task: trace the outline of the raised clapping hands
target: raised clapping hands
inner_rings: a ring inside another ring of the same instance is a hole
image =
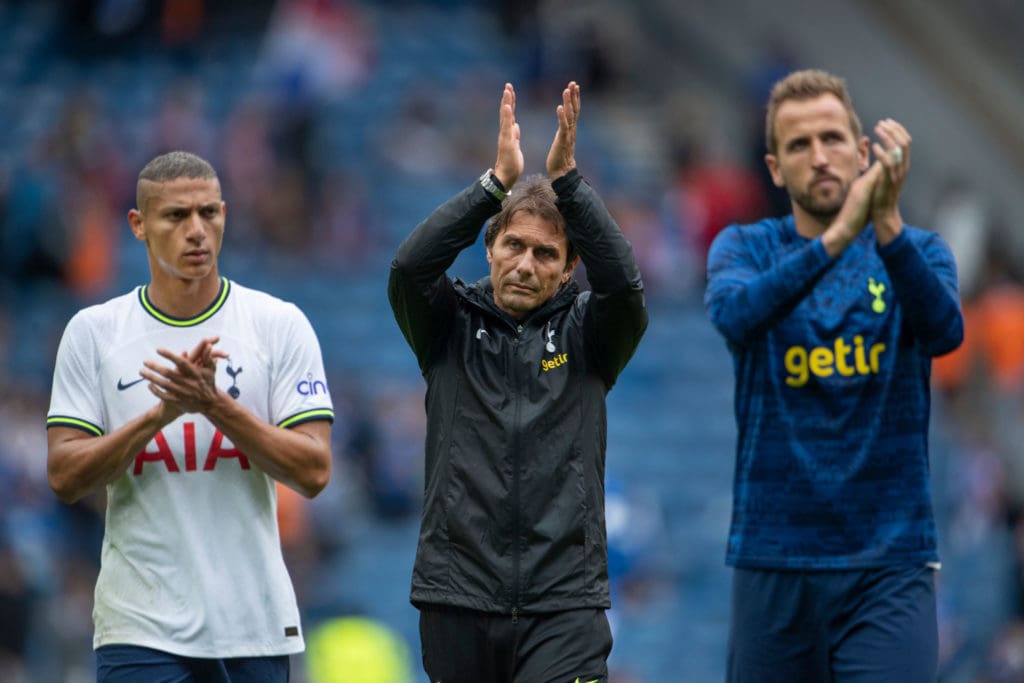
[[[559,125],[547,157],[546,165],[549,177],[552,181],[566,174],[576,166],[574,156],[576,137],[576,129],[580,111],[580,89],[576,81],[571,81],[562,92],[563,103],[557,107],[556,112]]]
[[[825,248],[833,256],[838,256],[869,222],[874,225],[876,236],[880,244],[886,244],[897,237],[902,229],[902,220],[898,205],[899,196],[909,168],[911,138],[903,126],[891,119],[885,119],[877,123],[874,130],[878,140],[871,145],[876,159],[866,171],[851,183],[845,202],[823,237]]]
[[[885,244],[895,238],[902,229],[902,220],[898,205],[899,196],[910,165],[910,155],[911,137],[903,126],[892,119],[883,119],[876,124],[874,131],[878,139],[872,146],[876,159],[875,165],[880,165],[883,170],[873,185],[869,218],[874,225],[880,243]]]
[[[524,171],[525,164],[520,142],[520,129],[515,116],[516,95],[512,85],[506,82],[502,96],[499,115],[499,131],[497,145],[497,156],[494,166],[494,173],[508,191]],[[546,165],[549,178],[553,181],[576,167],[574,155],[576,139],[576,127],[580,111],[580,87],[572,80],[562,92],[562,103],[556,109],[558,128],[547,157]]]
[[[520,129],[515,117],[515,106],[516,100],[514,88],[510,83],[506,83],[504,89],[501,102],[499,116],[499,131],[497,149],[497,157],[494,167],[494,173],[504,186],[506,191],[510,190],[524,170],[524,159],[520,144]]]
[[[153,361],[144,361],[145,368],[139,374],[150,382],[149,388],[163,403],[171,420],[184,413],[202,412],[208,409],[217,397],[218,390],[215,383],[216,361],[221,358],[227,358],[229,354],[213,348],[220,337],[202,339],[191,352],[174,353],[164,348],[157,349],[157,354],[172,362],[172,366],[161,365]]]

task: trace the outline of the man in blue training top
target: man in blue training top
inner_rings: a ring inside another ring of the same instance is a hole
[[[874,144],[864,135],[843,80],[819,70],[793,72],[774,86],[766,112],[767,161],[774,183],[789,192],[793,214],[745,226],[731,225],[716,238],[709,253],[705,306],[714,325],[725,338],[734,361],[738,434],[733,513],[726,561],[735,568],[728,662],[729,682],[897,681],[904,683],[935,681],[937,664],[937,627],[933,570],[938,566],[927,447],[931,358],[954,350],[961,343],[963,328],[954,260],[939,235],[903,224],[897,201],[909,168],[911,138],[902,125],[888,118],[876,123]]]

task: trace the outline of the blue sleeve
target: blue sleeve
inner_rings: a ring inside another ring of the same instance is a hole
[[[894,294],[903,310],[909,328],[925,354],[929,356],[943,355],[957,348],[963,340],[964,325],[959,299],[956,266],[951,251],[938,234],[926,233],[920,247],[912,240],[908,230],[904,229],[899,236],[887,245],[877,247],[893,285]]]
[[[744,233],[754,228],[732,225],[721,232],[712,243],[708,258],[708,281],[704,301],[710,319],[719,332],[732,344],[743,345],[766,325],[788,313],[812,283],[833,263],[820,239],[813,240],[789,253],[776,262],[763,265],[757,261],[756,240],[748,240]]]

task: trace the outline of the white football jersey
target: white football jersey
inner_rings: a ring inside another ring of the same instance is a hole
[[[282,558],[277,521],[275,483],[200,414],[184,414],[157,434],[119,478],[107,486],[108,501],[100,571],[94,597],[95,648],[110,643],[139,645],[189,657],[218,658],[283,655],[303,651],[304,645],[294,590]],[[59,347],[47,424],[76,427],[98,436],[111,432],[158,403],[138,373],[146,359],[169,365],[155,350],[161,347],[176,352],[192,350],[203,337],[220,336],[217,348],[231,356],[218,361],[215,382],[261,420],[283,427],[334,417],[319,345],[310,323],[296,306],[222,278],[221,292],[209,309],[189,320],[169,317],[150,304],[145,287],[79,312],[68,322]]]

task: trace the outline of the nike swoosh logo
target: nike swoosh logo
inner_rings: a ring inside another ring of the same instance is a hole
[[[143,381],[145,378],[140,378],[133,381],[125,383],[119,378],[117,385],[117,389],[122,391],[131,387]]]

